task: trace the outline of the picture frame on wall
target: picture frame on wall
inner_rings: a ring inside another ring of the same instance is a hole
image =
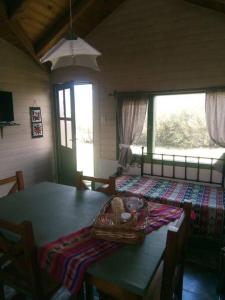
[[[30,111],[31,127],[31,134],[32,138],[39,138],[43,137],[43,125],[42,121],[41,108],[39,107],[30,107]]]
[[[41,109],[40,107],[30,107],[31,121],[33,123],[38,123],[42,122]]]
[[[32,123],[32,138],[43,137],[43,126],[42,122],[38,123]]]

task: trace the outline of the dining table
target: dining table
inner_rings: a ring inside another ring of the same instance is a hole
[[[91,225],[102,207],[111,198],[100,192],[86,190],[84,191],[77,190],[75,187],[63,185],[51,182],[42,182],[27,188],[23,191],[1,198],[0,205],[0,218],[9,221],[17,223],[27,220],[32,222],[36,246],[41,247],[53,241]],[[87,277],[93,281],[97,280],[101,284],[107,284],[120,290],[127,292],[128,295],[133,295],[135,299],[142,299],[145,295],[147,290],[162,259],[166,244],[166,238],[169,224],[164,226],[148,235],[142,243],[133,245],[125,245],[89,266],[86,272]]]

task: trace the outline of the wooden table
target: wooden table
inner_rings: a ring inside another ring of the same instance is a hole
[[[10,221],[19,223],[24,220],[31,220],[33,225],[35,239],[38,247],[76,231],[86,226],[90,225],[102,206],[110,198],[102,193],[91,191],[77,191],[76,188],[48,182],[43,182],[21,192],[2,198],[0,202],[0,218]],[[93,264],[87,271],[87,276],[93,280],[99,281],[103,284],[109,284],[112,288],[116,287],[121,290],[126,291],[138,297],[144,296],[147,288],[162,258],[166,242],[166,237],[168,226],[164,226],[157,230],[146,236],[145,241],[140,245],[126,245],[112,254]]]

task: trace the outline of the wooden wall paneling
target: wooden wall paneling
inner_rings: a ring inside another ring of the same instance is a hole
[[[15,37],[22,46],[27,53],[42,67],[43,67],[40,63],[35,53],[33,45],[30,40],[26,33],[22,28],[16,19],[9,20],[7,14],[6,8],[3,2],[0,2],[0,16],[3,23],[5,27],[15,35]]]
[[[5,128],[4,133],[4,138],[0,140],[0,178],[11,176],[16,170],[20,169],[24,171],[25,187],[40,181],[53,179],[53,166],[54,162],[53,151],[54,148],[53,143],[52,130],[51,103],[50,94],[49,75],[36,65],[29,56],[0,38],[0,57],[2,58],[0,66],[0,90],[12,91],[13,95],[14,113],[16,123],[17,121],[21,125],[14,128]],[[34,105],[34,103],[42,108],[42,114],[44,130],[44,138],[32,139],[31,135],[29,107]]]
[[[100,160],[116,160],[116,133],[115,102],[113,97],[109,97],[107,93],[111,93],[115,90],[146,90],[191,89],[201,87],[207,87],[219,85],[224,85],[225,59],[225,16],[215,11],[202,8],[196,5],[192,5],[186,1],[144,0],[140,6],[139,0],[131,0],[125,2],[88,35],[87,41],[102,53],[102,57],[98,59],[101,71],[99,78],[99,85],[106,90],[99,95],[99,126]],[[102,122],[100,118],[111,112],[112,120],[107,123]]]
[[[69,30],[70,13],[69,12],[69,4],[68,0],[51,0],[47,1],[43,0],[36,1],[32,0],[20,0],[10,1],[2,0],[0,3],[0,12],[1,18],[0,23],[3,23],[15,35],[18,42],[22,46],[21,48],[31,55],[31,57],[39,63],[38,59],[42,56],[59,41],[62,37],[66,36]],[[89,33],[100,22],[123,2],[125,0],[111,0],[107,1],[103,0],[77,0],[72,2],[72,19],[75,33],[82,38]],[[11,35],[6,35],[0,29],[0,34],[9,41],[16,45]]]

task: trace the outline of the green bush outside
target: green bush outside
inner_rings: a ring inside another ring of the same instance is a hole
[[[154,138],[156,147],[179,148],[185,149],[192,148],[196,148],[203,147],[207,148],[218,147],[210,138],[207,130],[205,120],[196,114],[191,114],[183,110],[180,114],[175,114],[168,118],[160,117],[155,123],[155,136]],[[144,128],[142,133],[136,144],[146,146],[147,142],[147,128]]]

